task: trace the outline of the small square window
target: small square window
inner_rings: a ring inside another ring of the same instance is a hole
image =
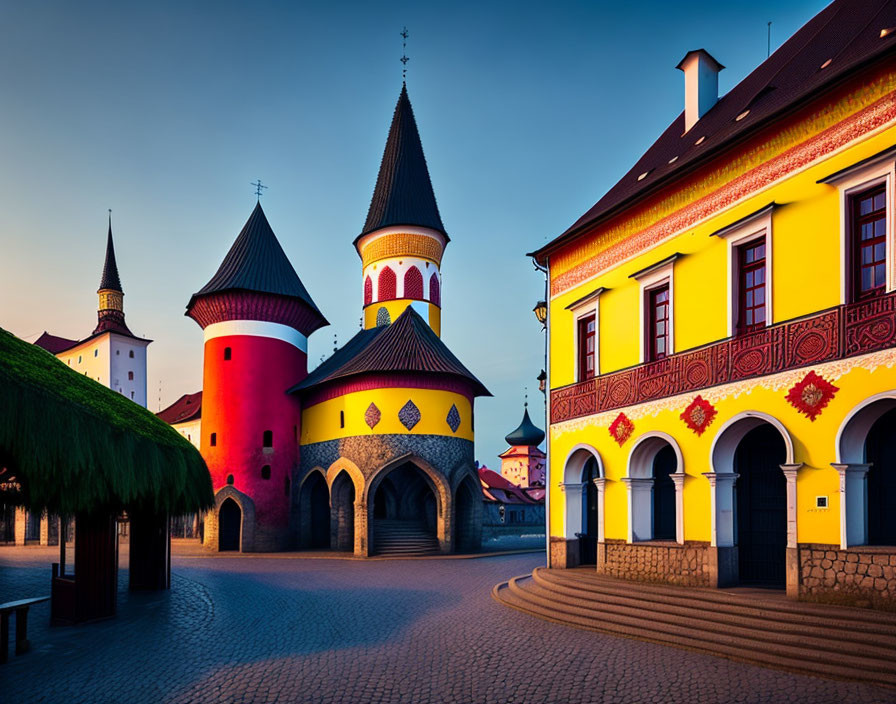
[[[271,476],[271,469],[270,465],[264,465],[261,470],[261,476],[263,480],[269,480]]]
[[[266,430],[263,434],[263,447],[268,448],[272,448],[273,444],[273,434],[271,430]]]
[[[816,496],[816,508],[829,508],[828,500],[828,496]]]
[[[134,379],[134,373],[133,371],[129,371],[128,374],[128,380],[133,381]]]
[[[135,357],[134,352],[135,351],[131,350],[129,352],[129,358],[133,358]]]
[[[224,350],[223,354],[223,358],[226,362],[227,361],[231,360],[232,356],[232,352],[231,347],[225,347]]]

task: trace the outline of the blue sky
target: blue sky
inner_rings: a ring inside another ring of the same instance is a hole
[[[704,47],[726,66],[719,79],[724,93],[766,58],[766,22],[771,19],[773,49],[827,4],[821,1],[709,3],[497,2],[90,2],[2,3],[0,13],[0,326],[29,339],[45,330],[76,339],[92,331],[104,248],[106,209],[111,208],[129,327],[155,341],[149,348],[149,408],[167,404],[201,386],[202,332],[183,312],[189,297],[211,277],[254,206],[253,179],[269,184],[262,203],[285,252],[332,325],[312,335],[308,359],[311,367],[358,329],[362,296],[359,261],[351,245],[364,222],[401,79],[401,27],[408,26],[408,86],[444,223],[452,238],[443,262],[443,339],[496,396],[477,402],[477,458],[491,467],[521,415],[524,385],[540,409],[534,378],[542,367],[543,337],[531,311],[544,286],[524,254],[562,232],[618,179],[683,108],[683,77],[674,67],[687,50]]]

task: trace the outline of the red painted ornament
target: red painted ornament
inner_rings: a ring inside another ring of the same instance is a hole
[[[614,420],[609,427],[609,433],[621,447],[631,435],[634,430],[634,424],[624,413],[620,412],[618,416]]]
[[[810,370],[805,377],[790,389],[786,397],[789,403],[795,407],[799,412],[803,413],[813,422],[840,389]]]
[[[717,414],[717,412],[713,405],[698,395],[686,408],[680,416],[687,426],[699,436],[705,431],[712,422]]]

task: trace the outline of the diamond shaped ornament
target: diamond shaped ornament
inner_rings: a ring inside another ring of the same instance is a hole
[[[452,431],[456,433],[461,423],[461,418],[458,410],[456,405],[452,404],[447,416],[446,421]]]
[[[365,421],[372,430],[379,422],[381,418],[381,413],[377,406],[372,402],[365,413]]]
[[[398,417],[401,423],[410,431],[417,425],[421,418],[421,414],[417,406],[410,399],[401,409],[398,414]]]

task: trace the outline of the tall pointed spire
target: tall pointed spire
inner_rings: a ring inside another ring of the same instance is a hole
[[[406,85],[403,85],[395,110],[368,215],[361,236],[384,227],[396,225],[420,226],[436,230],[447,238],[437,205],[412,107],[407,92]]]
[[[115,257],[114,247],[111,224],[111,210],[109,210],[109,216],[107,242],[105,260],[99,290],[109,290],[123,292],[121,285]]]
[[[98,315],[98,324],[93,334],[110,331],[133,336],[126,324],[123,307],[123,293],[115,256],[111,225],[111,211],[110,209],[106,252],[102,276],[99,288],[97,292],[99,296]]]

